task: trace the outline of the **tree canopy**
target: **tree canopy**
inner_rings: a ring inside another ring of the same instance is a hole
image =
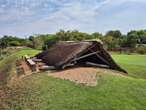
[[[136,48],[138,44],[139,45],[146,44],[146,30],[133,30],[127,33],[128,34],[123,34],[118,30],[112,30],[108,31],[105,35],[102,35],[102,34],[98,32],[90,33],[80,32],[76,30],[69,30],[67,31],[61,30],[55,34],[42,34],[32,35],[27,38],[28,39],[19,38],[14,36],[10,36],[6,35],[0,38],[0,47],[3,48],[7,47],[8,46],[28,46],[33,48],[40,49],[44,48],[49,43],[47,42],[65,41],[78,41],[94,39],[100,39],[108,49],[121,48]]]

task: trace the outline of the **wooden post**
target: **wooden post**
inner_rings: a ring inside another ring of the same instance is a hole
[[[76,58],[72,61],[75,61],[85,58],[89,56],[91,56],[95,54],[99,53],[99,51],[98,51],[88,54],[82,56],[78,58]]]

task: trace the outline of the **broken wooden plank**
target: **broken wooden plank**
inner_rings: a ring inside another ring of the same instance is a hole
[[[42,59],[39,59],[35,57],[34,57],[31,59],[35,62],[42,62]]]
[[[50,66],[44,65],[45,66],[41,66],[40,69],[41,70],[51,70],[56,68],[54,66]]]
[[[35,65],[35,62],[30,59],[27,59],[27,62],[31,65]]]

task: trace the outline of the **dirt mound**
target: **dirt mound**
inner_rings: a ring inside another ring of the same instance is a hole
[[[73,68],[61,71],[48,72],[50,73],[48,75],[56,78],[60,78],[65,80],[69,80],[74,82],[78,84],[81,84],[89,86],[96,86],[97,82],[97,76],[99,76],[103,74],[109,74],[121,76],[124,76],[124,73],[121,74],[121,71],[119,75],[119,72],[107,69],[98,68],[88,67],[79,67],[77,68]]]

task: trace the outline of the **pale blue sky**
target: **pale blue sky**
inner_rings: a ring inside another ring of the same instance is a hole
[[[96,32],[106,33],[109,30],[113,30],[117,29],[123,31],[121,32],[125,33],[130,30],[139,29],[146,29],[146,0],[0,0],[0,36],[7,34],[8,35],[14,35],[18,36],[23,37],[33,34],[54,33],[60,30],[61,29],[68,30],[72,29],[71,30],[75,29],[84,32],[90,32],[88,33]]]

